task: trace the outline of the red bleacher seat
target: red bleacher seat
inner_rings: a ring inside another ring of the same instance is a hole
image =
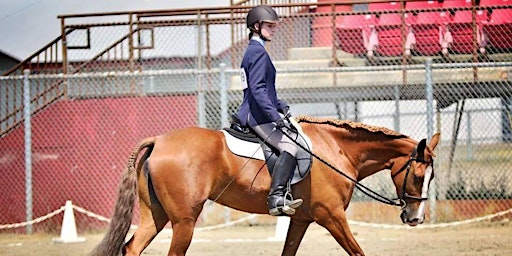
[[[343,12],[347,12],[351,11],[351,5],[335,5],[333,10],[331,5],[326,5],[324,6],[318,6],[314,12],[318,14],[324,14],[321,16],[314,16],[312,24],[312,42],[313,46],[317,47],[326,46],[332,46],[333,40],[332,15],[330,14],[334,11],[336,13]],[[335,22],[336,24],[341,25],[343,22],[343,16],[337,16]],[[328,1],[320,1],[323,2],[330,2]]]
[[[429,1],[411,1],[406,3],[406,9],[424,9],[437,8],[441,7],[441,5],[437,0],[433,1],[431,0],[427,0]]]
[[[433,11],[431,12],[420,12],[418,13],[415,21],[411,23],[411,26],[416,42],[414,46],[417,52],[423,55],[437,55],[442,49],[445,54],[446,52],[447,45],[444,41],[444,33],[443,28],[444,24],[450,21],[449,13],[437,11]]]
[[[459,10],[455,12],[453,19],[449,24],[449,32],[451,35],[452,41],[450,45],[450,49],[457,53],[472,53],[474,48],[473,41],[473,24],[472,15],[473,15],[471,10]],[[475,15],[477,30],[476,41],[477,39],[477,46],[483,51],[484,44],[481,39],[482,30],[481,29],[482,22],[487,21],[487,12],[483,10],[478,10]]]
[[[337,26],[337,31],[339,43],[340,48],[344,51],[354,54],[365,54],[369,52],[373,46],[368,45],[374,25],[376,24],[376,20],[374,15],[348,15],[343,17],[343,23],[341,26]]]
[[[401,7],[400,2],[393,2],[375,3],[372,2],[368,4],[368,10],[371,11],[376,11],[395,10],[399,10]]]
[[[443,8],[451,8],[447,13],[453,14],[452,19],[449,23],[445,36],[448,37],[450,49],[457,53],[473,53],[474,46],[473,43],[473,29],[472,10],[467,8],[472,6],[472,0],[445,0],[442,5]],[[477,46],[483,53],[484,47],[481,38],[481,23],[487,20],[487,11],[483,10],[478,10],[475,14],[477,29],[476,34]]]
[[[401,23],[401,18],[400,14],[383,14],[380,15],[377,27],[378,39],[379,44],[377,48],[377,52],[381,55],[386,56],[397,56],[401,55],[403,51],[402,46]]]
[[[480,0],[479,6],[501,6],[512,5],[512,0]]]
[[[483,24],[483,32],[491,45],[499,49],[512,49],[512,9],[493,9],[489,22]]]
[[[440,25],[443,21],[444,17],[446,16],[444,12],[436,11],[425,11],[425,9],[439,8],[443,6],[437,1],[410,1],[412,2],[407,2],[405,6],[407,11],[414,15],[408,20],[408,24],[411,26],[414,37],[414,48],[420,55],[435,55],[441,51],[440,32]]]
[[[461,7],[471,7],[472,5],[472,0],[445,0],[442,4],[442,8]]]
[[[377,24],[376,29],[378,36],[378,46],[376,50],[379,55],[386,56],[399,56],[403,54],[402,33],[402,28],[401,15],[397,13],[389,13],[387,14],[381,14]],[[410,45],[406,38],[406,45],[405,47],[407,55],[410,49]],[[409,26],[405,26],[406,35],[410,32]],[[410,16],[409,14],[406,18],[406,23]]]

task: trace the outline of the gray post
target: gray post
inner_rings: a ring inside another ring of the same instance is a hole
[[[472,116],[471,111],[467,111],[467,131],[468,129],[467,136],[467,140],[466,144],[467,148],[467,159],[469,160],[473,160],[472,140]]]
[[[221,128],[229,126],[228,113],[228,101],[227,92],[228,88],[226,80],[226,73],[225,75],[226,64],[224,63],[219,64],[220,70],[220,98],[221,118]]]
[[[30,84],[29,80],[30,70],[26,69],[23,74],[24,74],[24,78],[23,82],[24,86],[23,92],[24,116],[24,126],[25,130],[24,134],[25,144],[25,183],[26,217],[26,221],[28,222],[32,221],[33,217],[32,200],[32,154],[31,147],[32,149],[31,140],[31,122],[30,89]],[[26,227],[26,234],[32,234],[32,225],[28,224]]]
[[[202,71],[197,77],[198,87],[197,85],[198,91],[198,126],[203,127],[203,128],[207,127],[206,122],[206,110],[205,93],[206,89],[203,84],[203,78],[204,74]],[[199,11],[197,15],[197,63],[196,67],[198,70],[202,70],[202,55],[203,53],[202,49],[203,37],[201,19],[201,12]]]
[[[426,77],[426,98],[427,120],[427,135],[428,139],[432,138],[434,129],[434,108],[433,106],[434,102],[433,91],[432,68],[432,59],[427,59],[425,64],[426,72],[425,71]],[[435,215],[436,209],[436,183],[434,178],[430,185],[429,194],[430,210],[430,214],[431,222],[434,223],[436,222],[436,213]]]
[[[198,74],[196,78],[197,80],[197,110],[198,122],[198,126],[201,127],[205,128],[206,126],[206,111],[205,94],[205,90],[203,87],[203,74]]]
[[[395,93],[395,113],[393,119],[394,117],[394,128],[396,131],[400,131],[400,87],[397,83],[397,85],[395,85],[394,95]]]

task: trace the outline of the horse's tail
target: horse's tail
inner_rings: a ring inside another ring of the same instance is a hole
[[[143,140],[134,148],[127,162],[126,170],[123,175],[121,183],[118,190],[118,195],[115,206],[114,211],[107,233],[103,239],[93,250],[89,255],[96,255],[100,256],[109,255],[121,255],[125,239],[131,225],[133,214],[133,209],[137,192],[137,181],[139,174],[135,165],[139,154],[144,148],[148,148],[145,154],[141,157],[140,162],[144,162],[150,155],[155,143],[155,137],[151,137]]]

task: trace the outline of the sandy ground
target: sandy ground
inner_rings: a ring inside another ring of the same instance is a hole
[[[486,222],[434,229],[387,229],[356,226],[351,227],[353,233],[367,255],[504,255],[512,255],[512,221],[506,220],[491,222]],[[279,255],[283,245],[283,241],[274,241],[276,231],[274,226],[251,226],[244,225],[214,230],[195,232],[193,241],[187,255],[200,256],[227,255]],[[80,237],[85,237],[87,242],[69,244],[55,243],[51,241],[56,235],[41,234],[25,235],[0,234],[0,255],[22,256],[33,255],[53,255],[57,256],[78,255],[86,255],[99,241],[104,234],[79,234]],[[315,224],[309,228],[297,254],[302,256],[311,255],[347,255],[325,229]],[[171,236],[169,231],[163,230],[146,250],[143,255],[166,255],[169,248]]]

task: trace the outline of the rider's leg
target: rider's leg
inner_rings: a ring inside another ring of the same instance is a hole
[[[270,191],[268,199],[269,214],[274,215],[279,215],[284,213],[292,216],[295,212],[295,208],[299,207],[302,203],[302,199],[292,200],[292,197],[287,197],[287,185],[293,174],[296,164],[295,155],[297,151],[297,147],[295,143],[282,133],[284,132],[276,128],[274,124],[268,123],[252,127],[251,128],[267,143],[278,149],[281,153],[277,160],[273,171]]]
[[[286,196],[287,190],[287,185],[293,172],[296,166],[296,162],[295,157],[286,151],[283,151],[276,161],[272,176],[270,192],[268,198],[269,214],[275,216],[284,213],[292,216],[295,212],[295,208],[299,207],[302,203],[302,199],[297,199],[293,200]]]

